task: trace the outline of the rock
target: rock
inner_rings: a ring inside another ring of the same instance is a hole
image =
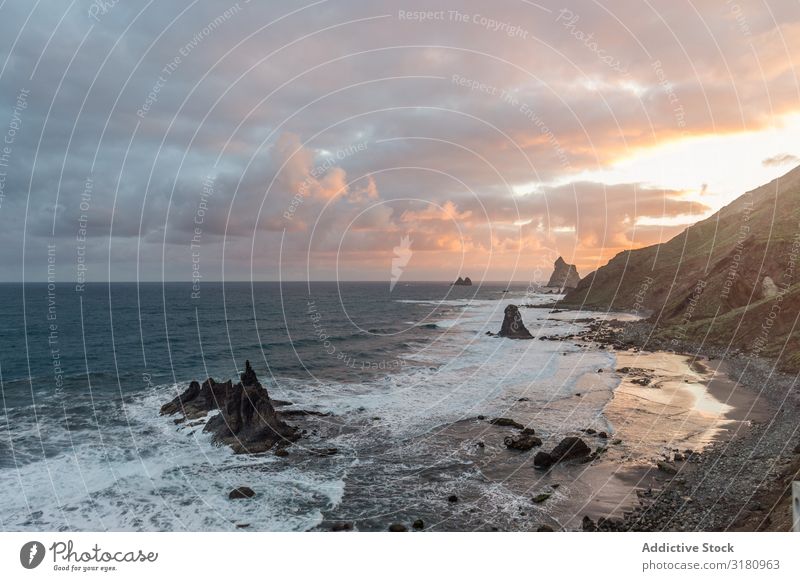
[[[229,495],[229,499],[237,499],[252,498],[257,494],[250,487],[242,486],[230,491]]]
[[[195,419],[206,415],[211,411],[219,409],[220,413],[212,418],[206,423],[204,431],[211,432],[215,443],[229,445],[235,453],[260,453],[268,450],[278,443],[287,444],[296,440],[301,436],[297,429],[285,423],[274,409],[267,391],[259,382],[250,362],[246,361],[245,371],[241,375],[241,382],[235,385],[230,381],[219,383],[210,378],[201,385],[195,381],[181,394],[161,408],[161,415],[181,413],[188,419]]]
[[[454,495],[450,495],[447,500],[451,503],[457,503],[459,500],[458,496],[453,494]]]
[[[679,462],[684,461],[685,458],[684,455],[679,452],[675,452],[673,460],[676,462]]]
[[[762,293],[761,298],[772,298],[776,297],[779,293],[779,289],[771,277],[765,276],[762,281]]]
[[[240,375],[240,379],[243,386],[260,386],[256,375],[250,364],[249,360],[246,360],[245,365],[245,371]]]
[[[511,427],[519,429],[524,429],[525,427],[521,424],[513,420],[514,419],[500,417],[500,418],[491,419],[489,423],[495,425],[505,427]]]
[[[404,525],[399,523],[395,523],[390,525],[388,529],[390,533],[391,532],[407,532],[408,528]]]
[[[480,448],[485,448],[485,443],[482,441],[478,441],[476,445]]]
[[[469,276],[462,279],[459,275],[458,279],[450,286],[472,286],[472,282]]]
[[[532,498],[533,502],[538,504],[543,502],[550,498],[551,494],[552,493],[540,493]]]
[[[533,337],[524,325],[519,309],[516,305],[508,305],[504,311],[504,317],[499,336],[514,339],[532,339]]]
[[[674,465],[668,462],[664,461],[658,461],[657,464],[658,469],[664,473],[672,475],[677,474],[678,470]]]
[[[553,465],[555,461],[550,454],[546,452],[540,451],[534,457],[534,466],[541,468],[547,468]]]
[[[234,526],[239,529],[248,528],[250,527],[250,524],[248,523],[238,523]]]
[[[586,532],[593,532],[597,531],[597,527],[595,522],[588,516],[584,516],[582,520],[582,530]]]
[[[595,429],[591,428],[588,428],[583,430],[584,432],[585,433],[589,435],[593,435],[597,433]]]
[[[554,263],[554,271],[551,276],[548,283],[547,287],[557,287],[562,291],[565,289],[575,289],[580,281],[580,276],[575,266],[567,263],[559,256]]]
[[[530,434],[521,434],[514,436],[506,436],[504,439],[504,443],[507,448],[524,451],[528,451],[534,447],[542,445],[542,441],[537,437]]]
[[[285,457],[289,456],[289,453],[287,449],[283,447],[282,447],[275,450],[274,454],[279,457]]]
[[[338,452],[338,448],[325,448],[321,449],[316,449],[311,451],[314,455],[323,457],[336,455]]]
[[[598,433],[597,436],[602,439],[606,439],[609,437],[607,433],[608,432],[602,431]]]
[[[614,439],[611,444],[618,445],[622,444],[622,440],[620,439]]]
[[[413,522],[412,527],[412,528],[416,530],[420,530],[424,529],[424,522],[422,519],[418,519]]]
[[[554,461],[559,462],[575,458],[579,458],[587,456],[591,453],[591,449],[581,438],[573,436],[568,436],[561,440],[557,446],[552,450],[550,454]]]
[[[349,522],[336,522],[331,526],[330,530],[334,532],[348,531],[353,530],[353,523]]]
[[[534,429],[529,427],[525,427],[527,428],[522,429],[521,434],[524,435],[535,435],[535,433],[536,433]]]
[[[551,526],[547,525],[541,525],[537,528],[537,532],[554,532],[554,530]]]

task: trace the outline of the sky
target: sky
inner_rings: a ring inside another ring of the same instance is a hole
[[[547,279],[559,254],[586,275],[623,250],[662,242],[746,192],[800,165],[800,5],[794,0],[558,1],[264,1],[4,0],[0,10],[0,281],[51,281],[80,284],[85,281],[340,280],[449,280],[534,281]]]

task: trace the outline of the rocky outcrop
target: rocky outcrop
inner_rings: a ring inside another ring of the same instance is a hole
[[[287,445],[299,438],[298,430],[284,422],[274,408],[267,391],[260,383],[248,360],[244,371],[241,375],[241,381],[234,385],[230,380],[224,383],[217,383],[211,377],[201,385],[195,381],[181,394],[161,408],[161,415],[170,415],[181,413],[184,417],[176,422],[203,417],[212,411],[220,410],[219,414],[209,419],[203,431],[211,432],[215,443],[229,445],[235,453],[260,453],[268,450],[277,444]]]
[[[450,286],[472,286],[472,282],[469,276],[462,279],[459,275],[458,279]]]
[[[557,462],[588,456],[591,452],[590,448],[581,438],[574,436],[569,436],[562,439],[559,443],[550,453],[551,458]]]
[[[519,435],[507,436],[504,439],[504,444],[507,448],[516,450],[527,451],[535,447],[542,445],[542,440],[530,433],[524,433]]]
[[[550,452],[538,452],[534,458],[534,466],[538,468],[548,468],[556,463],[569,460],[589,457],[591,453],[591,449],[581,438],[573,436],[569,436],[562,439],[556,447]]]
[[[239,499],[252,498],[257,494],[250,487],[242,486],[237,488],[230,491],[229,495],[229,499]]]
[[[509,305],[505,308],[504,317],[499,336],[514,339],[532,339],[532,336],[525,326],[518,308],[516,305]]]
[[[575,289],[580,281],[580,275],[574,265],[566,263],[560,255],[554,263],[554,271],[550,278],[547,286],[562,289]]]

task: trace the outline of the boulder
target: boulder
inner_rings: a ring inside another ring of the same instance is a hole
[[[489,424],[505,427],[512,427],[523,430],[524,426],[518,422],[512,419],[508,418],[501,417],[490,420]]]
[[[543,445],[541,439],[531,434],[520,434],[515,436],[506,436],[504,439],[504,443],[507,448],[524,451],[528,451],[534,447]]]
[[[774,282],[772,278],[768,276],[765,276],[762,281],[762,298],[773,298],[777,296],[780,292],[778,286]]]
[[[336,522],[332,524],[330,530],[334,532],[350,531],[353,530],[353,523],[351,522],[341,521],[343,522]]]
[[[207,421],[204,431],[211,432],[215,443],[229,445],[235,453],[260,453],[268,450],[278,443],[285,445],[298,439],[300,435],[297,429],[287,424],[281,419],[271,403],[267,390],[260,384],[250,362],[246,361],[245,371],[241,375],[241,382],[234,385],[231,381],[219,384],[209,377],[201,386],[196,381],[192,381],[188,389],[161,408],[161,415],[181,413],[189,420],[207,415],[211,411],[219,409],[220,413]]]
[[[570,436],[563,438],[559,444],[549,453],[555,462],[565,461],[576,458],[581,458],[587,456],[591,453],[591,449],[581,438],[574,436]]]
[[[657,468],[661,471],[665,473],[670,475],[674,475],[678,473],[677,467],[673,464],[669,462],[663,461],[657,461]]]
[[[546,452],[540,451],[534,457],[534,466],[540,468],[547,468],[553,465],[555,461],[550,454]]]
[[[558,288],[562,290],[567,289],[575,289],[580,281],[580,277],[575,266],[567,263],[559,256],[554,263],[554,271],[550,278],[547,286]]]
[[[395,523],[390,525],[388,529],[390,533],[391,532],[407,532],[408,528],[404,525],[400,523]]]
[[[416,530],[420,530],[424,529],[424,521],[421,519],[417,519],[413,522],[412,527]]]
[[[532,336],[525,326],[518,308],[516,305],[509,305],[505,308],[504,317],[499,336],[514,339],[532,339]]]
[[[257,494],[250,488],[245,486],[241,486],[229,492],[229,499],[239,499],[252,498]]]

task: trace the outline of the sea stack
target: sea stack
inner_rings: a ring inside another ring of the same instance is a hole
[[[469,276],[462,279],[463,278],[459,276],[457,280],[451,285],[454,286],[472,286],[472,282]]]
[[[518,308],[516,305],[508,305],[504,312],[505,316],[498,336],[514,339],[532,339],[532,336],[525,326]]]
[[[296,428],[285,423],[274,409],[267,391],[260,383],[248,360],[246,361],[245,370],[241,375],[241,381],[235,385],[229,380],[224,383],[217,383],[211,377],[201,385],[196,380],[181,394],[161,408],[161,415],[180,413],[185,417],[176,421],[177,423],[206,416],[210,411],[219,409],[220,413],[209,419],[203,431],[211,432],[215,443],[229,445],[235,453],[258,453],[265,452],[277,444],[285,445],[298,439],[300,434]]]
[[[566,263],[560,255],[554,263],[554,271],[549,280],[547,287],[556,287],[562,290],[567,289],[575,289],[580,281],[580,275],[574,265]]]

